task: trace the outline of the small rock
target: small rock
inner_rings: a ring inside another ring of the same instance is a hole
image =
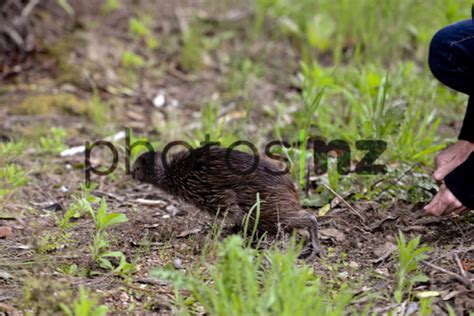
[[[410,303],[409,303],[405,313],[407,314],[405,315],[412,315],[419,311],[419,304],[416,302],[412,302]]]
[[[158,108],[163,107],[165,105],[166,101],[166,99],[164,95],[160,93],[154,97],[152,101],[154,106]]]
[[[179,211],[176,207],[177,206],[175,206],[171,204],[166,207],[166,211],[172,216],[174,217]]]
[[[349,275],[347,271],[342,271],[344,272],[341,272],[337,275],[340,275],[338,276],[344,279],[346,279],[348,276]]]
[[[120,301],[124,302],[128,302],[129,300],[129,296],[126,292],[122,292],[120,295]]]
[[[62,205],[59,203],[55,202],[55,203],[50,204],[44,207],[45,210],[52,211],[62,211],[63,209]]]
[[[358,269],[360,267],[358,263],[354,261],[352,261],[349,263],[349,267],[350,267],[354,269]]]
[[[378,268],[374,270],[376,271],[375,272],[386,277],[390,277],[390,274],[387,268]]]
[[[173,263],[174,263],[174,267],[179,270],[182,269],[183,269],[182,263],[181,259],[177,258],[176,258]]]
[[[3,238],[5,238],[13,236],[13,232],[11,228],[6,226],[0,226],[0,239]]]
[[[0,279],[7,280],[9,280],[13,278],[13,276],[9,273],[5,271],[1,270],[0,271]]]

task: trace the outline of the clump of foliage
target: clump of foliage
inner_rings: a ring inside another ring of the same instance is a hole
[[[28,180],[26,173],[21,167],[12,163],[7,165],[0,168],[0,200],[9,194],[13,193],[16,189],[27,184]]]
[[[417,237],[407,242],[404,233],[400,232],[397,240],[398,246],[398,257],[399,261],[397,266],[396,277],[397,286],[394,293],[395,299],[399,304],[401,303],[405,292],[410,298],[412,295],[412,289],[414,285],[419,282],[425,282],[429,280],[428,277],[419,271],[419,263],[427,258],[426,253],[430,251],[430,248],[426,247],[420,247],[420,236]]]
[[[145,62],[143,58],[139,55],[131,51],[125,51],[122,56],[122,64],[124,68],[131,70],[135,70],[139,68],[144,66]]]
[[[191,71],[197,70],[201,68],[203,63],[204,51],[204,36],[201,27],[197,22],[192,25],[183,28],[182,33],[182,43],[183,43],[181,55],[181,63],[184,68]]]
[[[329,52],[338,64],[349,58],[354,58],[356,62],[376,61],[381,62],[400,59],[409,48],[412,54],[421,58],[425,56],[423,48],[428,46],[433,30],[464,18],[471,4],[469,1],[449,1],[439,0],[428,2],[420,2],[409,0],[390,0],[379,2],[368,0],[353,1],[309,0],[292,1],[288,0],[257,0],[254,33],[259,34],[264,30],[265,22],[272,25],[272,32],[284,37],[292,39],[296,46],[308,60],[313,57],[315,52],[324,53]],[[415,41],[411,47],[407,47],[406,43]]]
[[[55,315],[62,312],[61,304],[69,304],[74,294],[70,284],[66,281],[62,282],[42,276],[37,276],[35,277],[26,277],[24,280],[24,295],[23,300],[21,303],[21,307],[24,314],[29,316],[36,315]]]
[[[64,142],[66,137],[66,132],[63,128],[57,127],[51,127],[49,135],[40,137],[39,141],[39,145],[41,152],[45,153],[54,154],[59,153],[67,148]]]
[[[102,199],[99,207],[96,212],[90,207],[86,207],[95,222],[95,233],[93,237],[92,243],[89,248],[93,259],[101,268],[108,269],[120,274],[127,274],[132,272],[134,268],[132,264],[127,262],[125,255],[119,251],[109,251],[110,241],[107,231],[109,227],[129,221],[125,214],[112,212],[113,213],[108,213],[108,207],[105,199]],[[117,258],[121,261],[118,266],[114,267],[112,263],[108,258],[112,258],[110,257]]]
[[[120,8],[121,4],[120,4],[119,0],[105,0],[101,8],[101,11],[103,15],[106,15]]]
[[[86,290],[81,286],[79,290],[79,297],[72,302],[71,307],[61,302],[60,306],[64,313],[68,316],[102,316],[106,315],[108,311],[108,307],[105,305],[99,305],[98,301],[95,297],[91,297],[87,290]]]
[[[75,219],[79,218],[83,215],[93,213],[93,210],[91,204],[97,203],[101,200],[92,194],[92,193],[98,185],[94,183],[93,185],[87,186],[80,184],[81,190],[81,194],[78,196],[75,195],[72,197],[73,201],[69,207],[66,211],[64,215],[58,222],[59,228],[66,229],[72,227],[71,219],[75,218]]]
[[[285,254],[278,250],[259,252],[244,246],[243,241],[239,236],[233,236],[226,239],[221,245],[219,249],[217,262],[213,265],[206,265],[204,274],[196,275],[186,275],[181,272],[156,270],[151,273],[155,276],[164,279],[171,280],[176,288],[177,309],[180,314],[189,315],[194,301],[203,306],[206,312],[213,315],[344,315],[352,299],[352,294],[346,290],[342,290],[333,298],[325,294],[319,280],[312,272],[308,265],[296,265],[297,251],[292,246]],[[191,294],[190,298],[184,299],[180,293],[179,289],[187,289]]]

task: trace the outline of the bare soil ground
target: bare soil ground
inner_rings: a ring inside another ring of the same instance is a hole
[[[66,301],[72,290],[81,284],[99,294],[101,302],[111,306],[116,314],[170,314],[174,292],[169,283],[149,278],[147,274],[150,268],[172,266],[184,270],[196,268],[201,252],[211,237],[213,218],[149,186],[132,182],[120,183],[124,174],[122,147],[119,168],[112,176],[101,178],[95,194],[106,198],[110,210],[126,213],[130,222],[115,227],[111,233],[113,243],[110,248],[120,250],[137,264],[137,271],[131,279],[124,279],[96,268],[97,274],[68,276],[64,271],[73,263],[85,271],[94,266],[87,252],[94,225],[90,217],[78,218],[66,235],[56,224],[71,202],[71,196],[79,192],[79,184],[84,182],[83,154],[68,157],[40,154],[31,146],[15,161],[27,170],[30,181],[17,195],[3,202],[0,211],[0,227],[10,227],[14,234],[0,240],[0,314],[12,314],[25,306],[25,288],[29,288],[29,306],[43,314],[53,298]],[[222,56],[210,54],[208,63],[202,70],[190,73],[181,69],[177,55],[179,45],[166,47],[149,56],[154,67],[139,79],[142,83],[126,89],[113,67],[120,63],[120,54],[131,42],[122,18],[129,12],[119,11],[92,26],[77,30],[67,40],[61,39],[53,46],[41,48],[9,73],[2,74],[0,101],[0,138],[4,140],[25,137],[35,139],[35,135],[52,126],[62,126],[68,131],[67,146],[77,146],[101,138],[100,133],[86,112],[72,113],[63,108],[26,110],[20,106],[26,102],[33,104],[43,95],[67,95],[73,104],[88,104],[94,92],[88,79],[93,78],[102,99],[111,105],[110,119],[119,131],[123,126],[132,127],[135,134],[170,140],[190,132],[201,106],[218,93],[231,120],[244,105],[242,100],[226,96],[222,86],[227,71],[219,66]],[[364,221],[357,217],[342,203],[335,203],[327,215],[320,217],[321,232],[326,254],[312,263],[315,270],[324,279],[351,283],[363,293],[376,288],[381,295],[393,292],[395,267],[392,255],[395,248],[398,231],[404,232],[408,238],[421,234],[423,242],[434,248],[423,270],[431,279],[417,289],[439,291],[440,295],[435,298],[435,314],[445,314],[445,302],[452,305],[460,315],[474,310],[474,290],[472,268],[474,260],[474,228],[469,218],[430,218],[423,214],[422,205],[411,205],[402,200],[376,201],[351,202],[363,215]],[[251,47],[242,47],[237,40],[223,46],[227,56],[232,56],[231,52],[248,49],[248,56],[272,53],[267,65],[266,74],[255,83],[253,95],[256,104],[270,104],[292,89],[286,78],[295,72],[295,63],[291,61],[292,50],[276,43],[257,43]],[[164,43],[176,41],[177,21],[173,11],[156,26],[161,29]],[[257,106],[249,122],[249,130],[257,133],[273,123],[265,119],[262,109]],[[155,108],[151,101],[160,92],[165,93],[168,100],[178,100],[179,105],[173,107],[167,102],[163,108]],[[163,136],[155,126],[171,119],[179,120]],[[392,306],[380,299],[374,309],[380,314]],[[100,152],[95,159],[107,164],[106,154]],[[162,202],[152,206],[144,204],[143,199]],[[362,307],[368,298],[362,296],[359,303]],[[245,9],[239,11],[245,18]]]

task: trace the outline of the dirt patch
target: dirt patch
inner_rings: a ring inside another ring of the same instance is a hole
[[[71,226],[63,228],[58,224],[81,191],[80,184],[84,183],[84,154],[61,157],[60,152],[46,153],[38,149],[38,137],[51,137],[44,131],[55,125],[68,131],[64,142],[67,147],[76,147],[131,126],[138,136],[147,136],[160,145],[168,141],[186,138],[197,142],[197,135],[206,124],[206,114],[224,127],[236,126],[235,135],[256,136],[255,143],[263,143],[271,138],[279,101],[286,100],[291,108],[299,88],[288,78],[296,73],[295,52],[285,43],[262,44],[257,41],[248,46],[241,45],[239,27],[229,30],[238,34],[235,40],[224,40],[219,53],[210,49],[200,70],[192,73],[181,68],[179,52],[183,45],[175,6],[166,0],[163,20],[152,25],[158,32],[163,47],[146,52],[127,31],[130,12],[121,9],[92,27],[81,27],[67,40],[29,57],[19,68],[5,76],[0,92],[0,141],[5,144],[23,137],[29,140],[27,148],[11,159],[27,172],[29,183],[0,203],[0,228],[5,227],[0,244],[0,303],[15,309],[25,308],[41,313],[49,307],[59,310],[59,303],[68,302],[82,284],[116,313],[145,313],[170,314],[174,300],[174,290],[171,284],[148,277],[149,269],[167,267],[188,271],[200,268],[202,256],[207,247],[215,246],[211,239],[221,240],[231,232],[224,229],[220,236],[215,233],[216,222],[214,218],[151,187],[124,180],[123,141],[114,142],[120,153],[118,167],[112,175],[92,178],[99,184],[94,194],[107,200],[109,211],[126,214],[129,221],[110,230],[110,248],[122,251],[137,267],[132,277],[121,276],[98,267],[89,255],[95,227],[93,219],[87,214],[71,219]],[[446,314],[446,303],[451,304],[460,315],[473,309],[472,264],[474,257],[474,230],[471,214],[455,218],[426,218],[421,205],[395,198],[390,200],[378,197],[372,201],[348,201],[363,215],[363,221],[341,202],[332,206],[327,214],[319,217],[325,254],[313,263],[314,272],[336,290],[344,283],[351,283],[360,299],[355,302],[362,309],[369,300],[363,294],[370,292],[381,294],[374,309],[383,314],[394,307],[386,302],[395,288],[396,261],[394,256],[399,230],[409,238],[421,235],[421,242],[433,248],[422,269],[431,279],[417,285],[416,291],[437,291],[433,306],[435,314]],[[141,54],[147,63],[145,68],[135,72],[122,66],[121,57],[125,49]],[[90,117],[90,101],[95,97],[98,104],[107,104],[111,109],[102,126],[97,126]],[[98,148],[92,160],[96,164],[109,165],[107,150]],[[235,52],[244,52],[250,62],[245,66],[231,64]],[[248,91],[233,94],[228,91],[232,85],[244,90],[247,79],[252,83]],[[223,103],[218,110],[201,111],[212,103]],[[276,243],[269,237],[262,245],[269,248]],[[238,8],[245,22],[247,14]],[[244,127],[240,118],[249,118]],[[234,25],[223,15],[226,25]],[[246,71],[252,73],[247,77],[240,77]],[[285,113],[280,119],[291,121]],[[257,63],[263,70],[254,72]],[[210,20],[217,25],[222,22]]]

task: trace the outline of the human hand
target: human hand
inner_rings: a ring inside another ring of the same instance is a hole
[[[425,212],[432,215],[437,216],[445,215],[450,214],[461,214],[469,210],[463,205],[444,184],[442,184],[439,191],[430,203],[424,207]]]
[[[435,165],[434,180],[441,182],[444,178],[448,174],[464,162],[470,155],[474,150],[474,143],[467,141],[463,140],[459,140],[458,142],[448,147],[436,156],[435,161]]]

